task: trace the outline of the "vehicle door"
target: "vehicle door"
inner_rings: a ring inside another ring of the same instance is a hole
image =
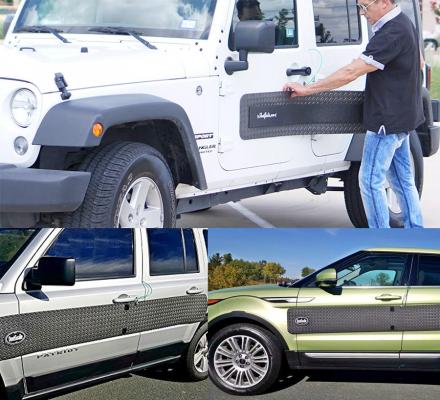
[[[139,333],[128,332],[127,316],[137,299],[145,296],[145,290],[142,284],[142,263],[140,258],[134,251],[136,245],[140,240],[139,234],[132,230],[114,229],[68,229],[66,230],[55,230],[42,247],[37,251],[16,285],[16,294],[19,302],[20,312],[18,324],[26,336],[25,347],[17,346],[17,351],[22,357],[26,386],[29,393],[33,393],[72,384],[98,376],[104,376],[116,370],[125,370],[131,367],[138,345]],[[74,258],[76,263],[76,280],[74,286],[42,286],[41,290],[26,290],[26,278],[42,256]]]
[[[288,126],[282,121],[280,110],[288,101],[288,96],[280,91],[288,80],[286,72],[289,68],[300,69],[307,66],[314,67],[315,55],[309,49],[314,46],[314,39],[309,33],[314,31],[312,9],[309,1],[287,0],[260,0],[253,5],[244,8],[240,15],[236,5],[230,12],[233,16],[231,20],[229,44],[224,43],[224,54],[219,56],[224,60],[231,58],[238,60],[238,52],[233,50],[236,25],[242,21],[256,20],[273,21],[276,25],[276,45],[273,54],[248,53],[249,69],[229,75],[224,68],[220,68],[220,108],[219,129],[220,135],[219,158],[221,166],[226,170],[235,170],[267,165],[285,163],[294,158],[298,166],[304,167],[315,162],[310,145],[311,135],[292,136]],[[311,78],[307,76],[295,75],[290,80],[300,82],[306,82]]]
[[[297,344],[301,363],[306,366],[326,365],[324,366],[364,366],[367,362],[373,366],[397,366],[403,333],[399,328],[395,319],[398,309],[402,306],[407,293],[406,276],[412,257],[402,253],[361,253],[335,266],[337,279],[336,285],[328,287],[317,287],[314,279],[300,289],[296,308],[289,309],[289,332],[297,335]]]
[[[405,307],[401,314],[400,323],[404,331],[401,358],[402,366],[406,367],[425,368],[438,368],[440,357],[440,254],[421,254],[416,256],[416,262],[413,268],[409,290]]]
[[[367,23],[366,19],[360,16],[356,0],[312,0],[315,26],[315,40],[314,51],[319,60],[319,66],[313,79],[318,80],[325,78],[360,56],[369,41]],[[337,134],[337,129],[334,134],[316,134],[312,136],[312,143],[313,153],[319,157],[334,155],[347,151],[353,136],[349,134]],[[331,100],[337,104],[344,101],[344,97],[349,95],[343,93],[347,91],[352,91],[352,101],[361,100],[365,87],[365,76],[340,89],[340,94],[333,92],[330,96],[335,96]],[[336,107],[335,112],[345,113],[342,106],[339,111]],[[350,117],[346,115],[347,123]]]
[[[137,303],[135,320],[136,330],[142,331],[139,343],[137,365],[146,365],[162,360],[170,360],[178,358],[192,338],[201,322],[206,319],[207,309],[207,254],[202,230],[182,229],[145,229],[141,231],[144,239],[143,253],[144,269],[143,283],[146,289],[145,297]]]

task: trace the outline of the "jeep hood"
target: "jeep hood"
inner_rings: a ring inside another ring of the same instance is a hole
[[[275,285],[257,285],[255,286],[248,286],[233,288],[223,289],[209,292],[209,299],[225,299],[230,297],[243,296],[260,297],[258,298],[267,297],[294,297],[298,295],[299,288],[282,287]]]
[[[184,50],[151,50],[145,47],[120,44],[80,44],[72,43],[61,46],[35,45],[31,47],[19,49],[0,46],[0,78],[31,82],[43,93],[56,92],[57,88],[54,82],[55,73],[62,73],[67,81],[69,90],[144,82],[199,77],[209,75],[209,65],[203,54],[190,49]],[[82,47],[88,50],[81,52]]]

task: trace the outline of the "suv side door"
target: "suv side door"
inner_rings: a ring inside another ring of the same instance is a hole
[[[420,254],[415,256],[417,260],[413,268],[411,276],[411,281],[408,293],[406,305],[401,316],[401,324],[404,331],[401,358],[402,367],[431,368],[438,368],[440,357],[440,254]]]
[[[70,385],[93,377],[110,375],[114,371],[129,370],[135,357],[140,333],[128,334],[127,329],[127,315],[133,307],[137,298],[144,296],[145,290],[142,284],[142,264],[140,252],[134,251],[140,242],[140,235],[137,231],[118,229],[69,229],[67,230],[54,230],[43,247],[38,250],[16,284],[16,292],[20,309],[18,324],[26,336],[26,349],[21,349],[24,373],[28,393],[34,393]],[[24,290],[23,285],[25,277],[43,255],[76,258],[76,281],[74,286],[43,286],[41,290]]]
[[[139,341],[138,354],[135,364],[139,366],[166,359],[170,360],[179,358],[194,335],[201,322],[206,319],[207,309],[207,255],[202,231],[189,229],[143,229],[143,261],[145,266],[144,271],[143,283],[146,289],[145,297],[136,305],[142,309],[142,318],[150,321],[143,326]]]
[[[367,253],[363,252],[335,266],[338,281],[336,287],[316,287],[313,276],[299,291],[297,307],[289,310],[289,332],[297,335],[297,345],[301,364],[305,366],[362,366],[366,363],[379,366],[397,366],[402,342],[403,332],[396,329],[394,318],[395,311],[402,306],[407,292],[407,276],[412,257],[402,253]]]

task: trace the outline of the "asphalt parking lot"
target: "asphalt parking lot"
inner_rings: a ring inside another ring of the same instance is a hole
[[[140,371],[135,374],[128,375],[83,389],[74,391],[60,396],[52,397],[50,399],[63,400],[139,400],[159,400],[163,399],[182,400],[193,400],[198,399],[202,400],[208,398],[208,381],[196,382],[190,382],[183,377],[179,371],[162,367],[159,368]]]
[[[371,400],[375,399],[398,400],[406,399],[417,400],[432,400],[440,398],[440,385],[437,373],[393,372],[349,371],[316,371],[285,376],[278,382],[270,393],[250,397],[244,396],[239,398],[245,399],[271,400]],[[214,384],[210,383],[209,388],[209,400],[237,400],[236,396],[228,395],[218,389]]]
[[[300,189],[287,192],[277,193],[243,200],[237,203],[230,203],[218,206],[206,211],[184,214],[178,222],[178,226],[189,227],[319,227],[353,227],[348,217],[345,207],[343,192],[331,192],[318,196],[313,195],[305,189]],[[422,205],[425,227],[440,227],[439,201],[440,169],[440,154],[438,153],[432,157],[424,159],[424,188],[422,198]]]

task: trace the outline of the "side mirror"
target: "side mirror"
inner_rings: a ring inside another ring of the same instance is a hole
[[[229,57],[225,62],[225,71],[231,76],[234,72],[247,70],[249,68],[248,59],[248,52],[259,53],[272,53],[275,48],[276,24],[270,21],[240,21],[236,26],[234,36],[234,48],[239,51],[239,61],[236,61]]]
[[[71,258],[55,257],[43,257],[38,261],[38,266],[30,271],[24,282],[24,290],[40,290],[42,286],[71,286],[75,285],[76,272],[75,259]]]
[[[319,287],[335,287],[337,282],[337,273],[335,269],[331,268],[324,270],[317,274],[315,278],[316,284]]]
[[[6,36],[8,32],[12,22],[14,18],[14,14],[7,14],[3,23],[2,33],[4,38]]]

